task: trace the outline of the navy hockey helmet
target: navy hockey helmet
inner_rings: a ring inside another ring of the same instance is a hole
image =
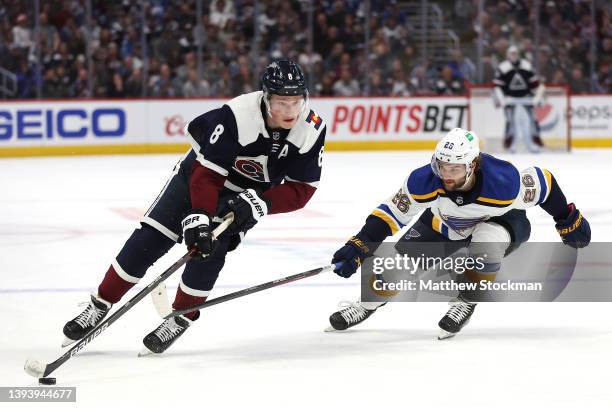
[[[270,63],[266,68],[262,76],[262,88],[267,97],[272,94],[284,96],[296,96],[300,95],[307,99],[308,94],[305,76],[297,63],[287,59],[282,59]]]

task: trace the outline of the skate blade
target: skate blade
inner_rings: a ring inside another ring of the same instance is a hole
[[[63,348],[68,346],[76,342],[78,340],[73,340],[66,337],[64,337],[64,341],[63,339],[61,346]]]
[[[438,340],[442,340],[447,339],[454,337],[457,333],[453,333],[445,331],[446,330],[441,329],[439,334],[438,336]]]
[[[152,351],[145,347],[138,353],[138,357],[145,357],[154,354],[156,354],[152,352]]]

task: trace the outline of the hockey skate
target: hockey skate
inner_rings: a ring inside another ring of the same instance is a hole
[[[104,300],[98,296],[92,294],[90,302],[79,303],[79,306],[87,305],[87,307],[76,317],[65,324],[63,331],[65,338],[62,344],[63,348],[85,337],[98,323],[102,321],[109,311],[113,304]]]
[[[466,301],[460,296],[457,297],[449,302],[450,308],[443,318],[439,321],[438,325],[441,330],[438,336],[439,340],[450,338],[456,335],[469,321],[474,311],[477,304]]]
[[[161,354],[171,346],[187,329],[191,325],[192,321],[183,316],[174,316],[166,319],[154,330],[144,337],[143,342],[145,348],[139,353],[139,357],[145,356],[153,353],[156,354]]]
[[[324,330],[328,332],[345,330],[362,322],[372,315],[378,308],[386,304],[386,302],[372,309],[366,309],[360,301],[355,302],[345,301],[341,301],[338,307],[344,307],[344,309],[334,313],[328,318],[331,326]]]

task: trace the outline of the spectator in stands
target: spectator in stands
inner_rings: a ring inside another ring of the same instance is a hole
[[[36,96],[36,74],[34,69],[28,65],[28,63],[25,57],[22,57],[19,62],[19,69],[16,73],[17,81],[17,93],[16,97],[21,98],[32,98]]]
[[[441,69],[441,73],[439,79],[435,83],[435,92],[439,95],[459,95],[464,93],[465,91],[463,84],[463,80],[459,77],[454,75],[452,68],[448,64]]]
[[[360,94],[360,89],[359,84],[356,79],[353,78],[351,74],[349,66],[344,66],[341,70],[340,78],[334,83],[333,88],[333,92],[334,96],[356,96]]]
[[[409,45],[406,45],[401,53],[398,57],[402,67],[402,72],[407,73],[412,72],[416,64],[416,54],[413,46]]]
[[[48,14],[45,12],[41,12],[39,15],[39,35],[41,40],[45,41],[49,44],[53,42],[54,37],[57,32],[56,28],[53,25],[49,24],[48,18]]]
[[[369,96],[388,96],[390,92],[390,89],[387,81],[383,79],[380,70],[376,69],[372,73],[369,78],[370,80],[370,85]]]
[[[317,96],[334,96],[334,76],[328,72],[323,75],[321,82],[315,85],[316,93]]]
[[[229,20],[234,20],[236,16],[234,8],[234,4],[232,1],[220,0],[213,0],[210,4],[210,24],[216,26],[222,30],[224,29]]]
[[[114,98],[121,98],[126,96],[124,84],[124,80],[118,72],[115,72],[112,76],[112,81],[109,90],[109,97]]]
[[[80,68],[77,73],[77,78],[73,83],[70,92],[70,97],[81,98],[91,97],[88,86],[89,86],[88,81],[88,71],[84,68]]]
[[[339,69],[340,67],[342,55],[344,54],[344,46],[341,42],[337,42],[333,44],[333,45],[328,55],[324,61],[324,66],[325,70],[329,71],[333,71],[337,72],[336,76],[340,75]]]
[[[397,96],[399,97],[410,96],[410,91],[409,86],[406,79],[406,75],[402,69],[400,64],[400,67],[394,68],[390,82],[390,88],[389,92],[390,96]]]
[[[19,14],[15,21],[15,25],[12,29],[12,34],[13,38],[12,47],[20,49],[26,54],[28,53],[31,46],[33,45],[32,40],[32,30],[28,26],[28,20],[26,14]]]
[[[57,75],[56,68],[55,66],[51,66],[46,69],[43,77],[42,96],[45,98],[59,98],[63,96],[61,87],[62,86]]]
[[[612,70],[611,66],[606,64],[599,65],[599,69],[596,75],[594,87],[596,92],[603,93],[612,93]]]
[[[164,63],[160,67],[159,75],[155,76],[150,87],[149,95],[156,97],[174,97],[179,96],[179,93],[175,87],[171,75],[171,71],[169,65]]]
[[[187,80],[184,84],[182,88],[182,95],[185,97],[206,97],[211,96],[211,88],[209,83],[204,79],[199,79],[197,71],[194,69],[189,69],[187,73]]]
[[[561,69],[558,69],[553,72],[551,79],[546,82],[552,85],[557,85],[564,86],[568,85],[566,77],[564,73]]]
[[[125,84],[125,97],[139,97],[143,96],[142,79],[142,72],[140,68],[134,68],[132,71]]]
[[[426,68],[424,64],[418,64],[413,70],[410,76],[410,81],[411,93],[415,95],[428,95],[432,93],[429,79],[427,77],[427,73]]]
[[[474,63],[468,58],[463,56],[462,51],[458,49],[454,49],[450,51],[450,55],[451,59],[448,65],[451,68],[453,76],[463,81],[474,83],[476,78],[476,67]]]
[[[575,93],[586,93],[590,92],[591,88],[588,79],[584,78],[582,67],[580,65],[576,65],[571,69],[571,74],[570,83],[571,91]]]

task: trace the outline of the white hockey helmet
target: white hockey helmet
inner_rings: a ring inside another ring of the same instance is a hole
[[[480,155],[479,140],[477,135],[472,131],[460,128],[454,128],[443,137],[437,144],[431,161],[432,171],[440,178],[439,163],[462,164],[466,166],[466,182],[472,174],[474,170],[474,160]]]

